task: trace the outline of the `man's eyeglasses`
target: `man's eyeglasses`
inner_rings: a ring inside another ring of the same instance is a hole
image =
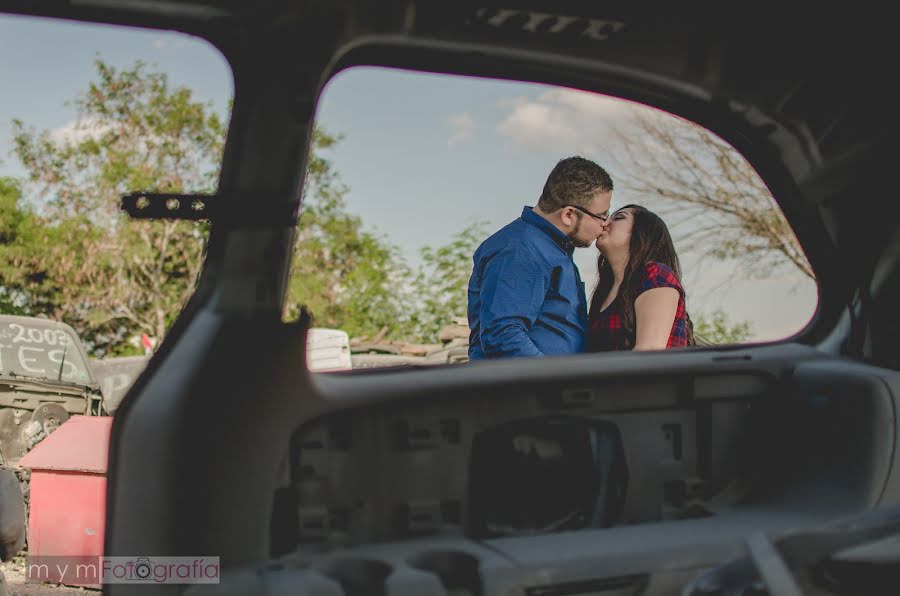
[[[571,207],[584,213],[600,221],[606,222],[609,217],[609,210],[601,214],[596,214],[586,209],[576,205],[568,204],[563,207]]]

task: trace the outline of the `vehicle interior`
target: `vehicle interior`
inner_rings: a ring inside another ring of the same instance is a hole
[[[228,1],[0,0],[4,12],[180,31],[207,40],[226,57],[234,74],[234,103],[217,194],[172,203],[166,195],[126,195],[122,207],[135,218],[209,218],[212,236],[196,291],[118,409],[111,436],[105,555],[221,557],[221,583],[187,588],[193,594],[461,595],[894,594],[900,582],[900,446],[898,442],[900,294],[900,211],[891,196],[900,93],[891,79],[899,44],[886,17],[861,11],[770,12],[682,5],[659,8],[620,2],[483,2],[274,0],[249,4]],[[304,368],[308,317],[285,323],[281,316],[316,105],[328,80],[355,65],[546,83],[601,93],[664,109],[717,133],[752,163],[784,212],[816,274],[819,308],[805,329],[785,341],[668,351],[400,367],[315,375]],[[183,593],[185,585],[106,585],[104,594]]]

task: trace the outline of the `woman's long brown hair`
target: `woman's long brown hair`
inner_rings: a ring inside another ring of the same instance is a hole
[[[669,267],[681,281],[682,278],[680,264],[671,236],[666,225],[660,217],[642,206],[630,204],[618,210],[628,209],[632,210],[633,224],[629,246],[629,257],[618,292],[619,308],[626,333],[627,349],[634,348],[636,332],[634,305],[640,275],[645,265],[651,262],[661,263]],[[614,280],[612,269],[605,257],[601,254],[598,259],[598,282],[591,299],[591,312],[599,312],[612,287]],[[685,311],[687,321],[688,345],[695,345],[692,322]]]

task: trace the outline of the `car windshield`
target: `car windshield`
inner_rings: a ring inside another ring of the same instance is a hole
[[[28,377],[82,384],[92,383],[84,358],[77,347],[77,341],[69,330],[61,325],[52,321],[30,320],[3,316],[0,320],[0,373],[8,377]]]

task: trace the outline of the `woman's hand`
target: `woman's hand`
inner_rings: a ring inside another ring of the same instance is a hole
[[[670,287],[658,287],[646,291],[640,294],[635,301],[634,307],[636,326],[636,338],[633,350],[637,351],[648,350],[662,350],[666,349],[675,319],[680,294],[677,289]]]

